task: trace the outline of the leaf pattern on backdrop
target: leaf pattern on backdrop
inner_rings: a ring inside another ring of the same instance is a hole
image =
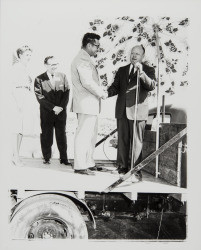
[[[158,63],[159,61],[159,81],[162,93],[171,95],[175,93],[178,87],[186,87],[188,84],[188,53],[189,47],[187,41],[187,31],[189,24],[189,19],[187,18],[176,20],[169,17],[161,17],[156,20],[148,16],[133,17],[125,16],[108,19],[96,19],[89,22],[89,30],[100,35],[101,37],[101,46],[97,57],[96,58],[96,64],[100,74],[100,79],[103,86],[110,86],[119,67],[123,66],[130,63],[130,49],[134,46],[142,43],[146,51],[144,62],[145,63],[155,68],[157,77]],[[151,92],[150,96],[156,96],[156,89]]]

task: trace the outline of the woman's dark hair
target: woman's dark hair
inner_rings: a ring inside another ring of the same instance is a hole
[[[95,41],[95,39],[99,40],[100,38],[100,36],[94,33],[86,33],[83,38],[82,41],[82,47],[85,48],[88,43],[89,43],[93,44]]]

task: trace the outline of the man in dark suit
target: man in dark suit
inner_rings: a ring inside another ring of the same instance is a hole
[[[51,153],[51,149],[53,142],[53,131],[55,127],[55,132],[57,144],[60,154],[60,164],[71,165],[68,160],[67,153],[66,125],[67,114],[66,109],[69,99],[69,94],[70,88],[65,74],[57,72],[57,68],[58,64],[56,60],[53,56],[45,57],[44,64],[47,70],[46,72],[36,77],[34,85],[35,94],[40,106],[41,130],[42,130],[41,137],[41,146],[44,159],[44,164],[50,164]]]
[[[117,162],[119,166],[118,173],[127,173],[130,169],[130,160],[131,150],[133,150],[133,163],[137,165],[140,161],[140,157],[142,148],[144,132],[145,127],[148,116],[148,99],[147,101],[148,92],[155,88],[155,72],[154,68],[146,65],[142,62],[145,52],[145,48],[141,45],[132,48],[130,58],[131,64],[125,66],[120,68],[117,72],[113,83],[108,89],[108,97],[118,95],[115,114],[117,121],[118,139]],[[136,100],[137,80],[137,71],[139,71],[139,84],[137,102],[137,108],[135,109]],[[134,138],[134,147],[132,144]],[[136,122],[133,121],[136,117]]]

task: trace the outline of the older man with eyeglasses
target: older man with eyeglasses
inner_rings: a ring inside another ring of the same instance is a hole
[[[57,60],[53,56],[49,56],[44,59],[44,64],[46,68],[46,72],[36,77],[34,85],[35,94],[40,106],[41,130],[42,130],[41,137],[41,146],[42,152],[44,159],[44,164],[50,164],[50,160],[52,155],[51,149],[53,142],[53,132],[55,128],[55,133],[57,144],[59,150],[60,156],[60,163],[66,165],[70,165],[72,164],[68,161],[67,152],[66,123],[67,115],[66,109],[69,99],[69,94],[70,88],[65,74],[63,73],[57,72],[58,64]]]
[[[97,54],[100,45],[99,41],[101,36],[93,33],[86,33],[82,40],[82,48],[78,54],[75,58],[72,63],[71,71],[73,88],[72,109],[77,115],[78,122],[78,126],[76,131],[74,149],[74,172],[76,173],[88,175],[94,175],[93,170],[97,170],[95,164],[93,157],[94,150],[97,137],[98,125],[98,114],[100,113],[101,103],[101,99],[105,99],[107,95],[101,86],[99,81],[98,72],[94,63],[91,58]]]

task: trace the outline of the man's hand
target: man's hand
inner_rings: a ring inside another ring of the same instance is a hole
[[[53,108],[53,110],[55,113],[55,115],[57,115],[64,109],[62,107],[56,106]]]
[[[135,67],[138,71],[139,69],[139,74],[142,74],[143,70],[142,68],[142,64],[138,62],[135,64]]]
[[[145,81],[146,81],[146,77],[147,77],[145,73],[142,68],[142,64],[138,62],[135,64],[136,69],[139,71],[139,75],[142,80]]]
[[[105,90],[104,89],[103,95],[100,97],[104,100],[108,98],[108,92]]]

